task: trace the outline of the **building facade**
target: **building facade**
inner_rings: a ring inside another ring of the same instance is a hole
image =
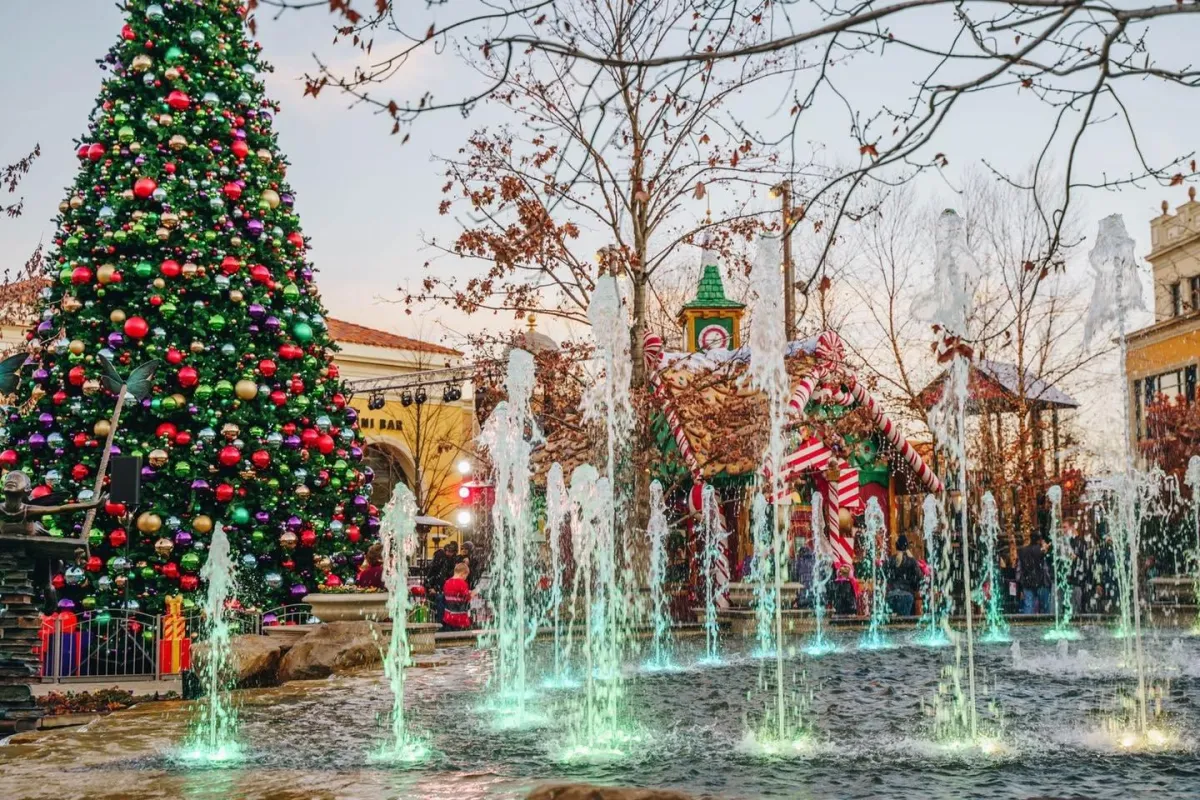
[[[1126,366],[1130,404],[1129,437],[1136,453],[1147,436],[1147,410],[1153,402],[1196,403],[1197,369],[1200,364],[1200,207],[1193,187],[1189,192],[1189,200],[1172,214],[1166,201],[1162,205],[1162,214],[1151,221],[1151,251],[1146,257],[1153,270],[1154,298],[1154,323],[1129,334]]]

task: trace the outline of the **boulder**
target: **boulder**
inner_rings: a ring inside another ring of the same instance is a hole
[[[672,790],[633,788],[605,787],[583,784],[552,784],[537,788],[527,796],[527,800],[692,800],[691,796]]]
[[[334,673],[363,667],[379,665],[382,661],[381,642],[376,640],[371,622],[333,622],[320,625],[295,643],[283,658],[279,666],[278,674],[280,682],[324,678]]]
[[[278,681],[277,675],[283,655],[284,649],[279,642],[263,635],[248,634],[233,637],[231,641],[232,661],[237,671],[237,687],[242,688],[251,688],[277,685]],[[193,650],[194,669],[200,670],[207,654],[207,646],[201,643]]]

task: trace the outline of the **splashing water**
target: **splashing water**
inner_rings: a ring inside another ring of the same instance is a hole
[[[823,529],[824,524],[822,496],[818,493],[813,493],[811,506],[814,547],[812,573],[811,579],[814,622],[814,629],[812,637],[802,650],[807,654],[815,657],[838,651],[837,646],[825,635],[826,592],[832,576],[832,556],[825,541]]]
[[[565,759],[602,755],[615,756],[623,754],[623,746],[633,739],[630,728],[624,719],[622,673],[623,636],[618,627],[618,606],[625,601],[618,582],[611,490],[608,479],[600,477],[593,466],[585,464],[573,470],[570,489],[572,540],[587,613],[583,651],[584,663],[584,692],[573,719]]]
[[[1200,456],[1194,455],[1189,458],[1185,476],[1185,482],[1191,493],[1192,515],[1195,537],[1195,547],[1191,555],[1191,568],[1193,588],[1193,603],[1200,606]],[[1193,633],[1200,633],[1200,613],[1193,619]]]
[[[492,514],[493,537],[491,573],[493,577],[491,603],[495,616],[494,652],[496,665],[491,678],[493,693],[491,706],[500,716],[503,727],[526,726],[534,721],[525,708],[529,694],[527,660],[532,637],[526,550],[533,526],[531,516],[530,457],[533,449],[540,441],[540,432],[530,410],[535,368],[533,356],[524,350],[513,349],[509,355],[506,380],[507,399],[496,406],[480,435],[480,443],[489,453],[493,464],[495,492]]]
[[[871,568],[872,587],[870,620],[868,629],[860,640],[859,647],[863,649],[883,649],[893,646],[884,632],[891,611],[887,601],[887,579],[884,567],[887,556],[885,548],[881,547],[881,541],[886,534],[884,515],[876,497],[871,497],[868,502],[865,517],[866,554]]]
[[[650,543],[650,559],[649,572],[650,606],[653,636],[650,659],[646,666],[653,670],[667,670],[673,667],[673,646],[671,625],[672,621],[666,589],[667,551],[667,538],[669,533],[662,487],[656,479],[650,485],[650,511],[647,528],[647,532]]]
[[[776,598],[772,551],[773,535],[766,498],[760,492],[753,497],[751,511],[751,533],[754,547],[750,578],[753,590],[756,624],[755,628],[757,644],[756,654],[761,657],[773,655],[775,646],[775,636]]]
[[[230,697],[236,675],[232,658],[231,632],[228,604],[235,594],[234,566],[231,559],[229,542],[222,526],[218,524],[214,530],[208,550],[208,557],[199,574],[207,589],[203,606],[206,653],[201,669],[201,683],[204,688],[204,698],[198,703],[198,716],[192,726],[183,756],[185,760],[216,763],[237,760],[240,756],[237,712]]]
[[[558,462],[552,464],[547,474],[546,491],[546,517],[545,530],[549,545],[551,581],[547,599],[547,613],[553,632],[552,671],[545,684],[553,688],[567,688],[575,685],[570,673],[568,641],[562,614],[564,598],[564,578],[565,566],[562,554],[563,523],[569,517],[570,503],[565,483],[562,467]]]
[[[929,571],[922,585],[922,612],[913,641],[923,646],[940,647],[948,645],[950,641],[947,631],[950,609],[943,604],[949,597],[948,587],[941,585],[948,573],[948,564],[944,564],[945,553],[938,536],[940,510],[936,498],[930,494],[925,497],[922,506],[922,523],[926,565]]]
[[[1071,562],[1068,556],[1069,543],[1063,529],[1062,518],[1062,490],[1059,485],[1050,486],[1047,492],[1050,508],[1050,534],[1052,554],[1052,566],[1055,582],[1053,603],[1055,618],[1054,626],[1043,636],[1047,640],[1078,640],[1081,634],[1070,625],[1074,613],[1071,588],[1069,580],[1070,576]]]
[[[706,636],[705,655],[700,663],[711,664],[720,664],[718,607],[727,589],[728,575],[723,572],[721,555],[727,536],[715,490],[711,484],[705,484],[702,491],[701,540],[704,544],[703,567],[705,586],[705,608],[704,625]]]
[[[788,347],[784,295],[781,290],[779,266],[782,261],[782,241],[762,236],[750,278],[755,304],[750,326],[750,354],[749,377],[751,384],[766,395],[768,414],[768,442],[763,461],[771,477],[763,488],[774,501],[773,513],[769,515],[765,498],[757,494],[752,510],[754,532],[756,575],[755,585],[759,652],[765,655],[773,650],[775,655],[775,707],[765,721],[774,720],[773,730],[759,732],[759,739],[772,739],[777,746],[784,746],[803,726],[803,714],[799,703],[791,702],[784,670],[783,596],[784,572],[789,561],[787,530],[790,512],[781,501],[784,493],[780,476],[784,455],[784,422],[791,384],[786,362]],[[773,570],[773,585],[768,591],[766,569],[767,553],[764,544],[770,540],[770,566]],[[768,610],[773,616],[774,630],[768,638]]]
[[[383,549],[382,580],[388,592],[388,615],[391,621],[389,640],[383,663],[384,673],[393,697],[393,703],[390,715],[390,737],[376,757],[381,761],[399,763],[419,763],[429,757],[429,748],[423,741],[411,735],[407,728],[405,710],[405,674],[410,661],[410,654],[406,625],[408,617],[408,559],[417,542],[415,533],[416,503],[412,492],[402,483],[398,483],[380,521],[379,539]]]
[[[999,572],[997,548],[1000,527],[997,507],[993,494],[989,491],[984,493],[981,502],[980,529],[980,538],[983,549],[981,579],[984,596],[980,598],[980,603],[984,610],[984,628],[979,640],[984,643],[1005,643],[1011,640],[1009,626],[1003,612],[1004,587]]]

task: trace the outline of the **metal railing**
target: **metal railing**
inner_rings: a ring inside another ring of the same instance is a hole
[[[259,617],[259,630],[260,634],[263,628],[298,625],[319,624],[320,620],[312,614],[312,609],[311,605],[303,603],[285,605],[264,611]]]

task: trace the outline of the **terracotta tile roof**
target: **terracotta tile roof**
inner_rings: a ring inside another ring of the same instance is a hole
[[[348,343],[461,357],[463,353],[457,350],[440,345],[363,326],[332,318],[327,318],[328,331],[335,342]]]

